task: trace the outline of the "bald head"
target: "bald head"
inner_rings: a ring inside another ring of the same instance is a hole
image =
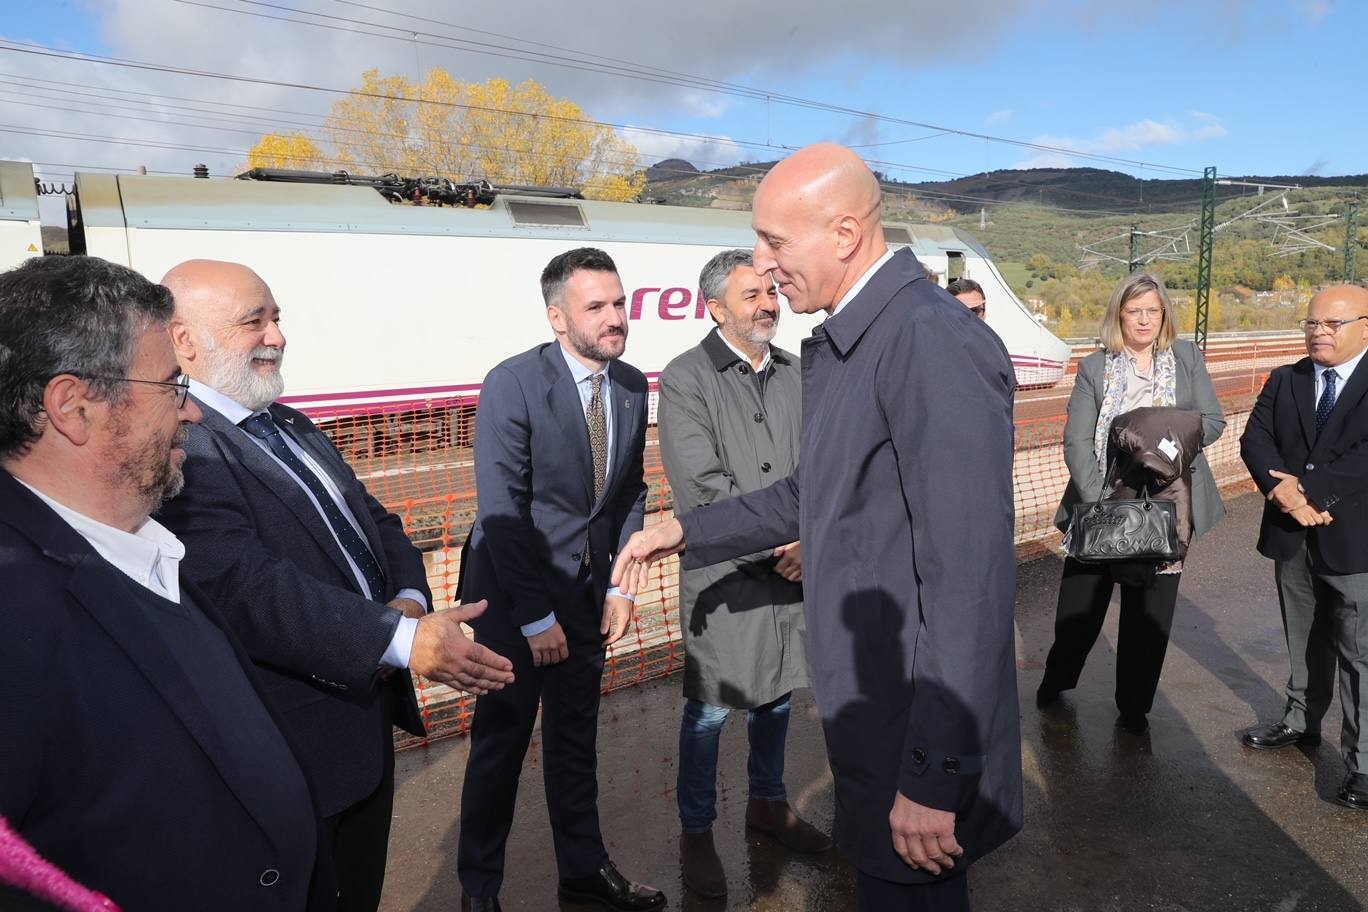
[[[1368,349],[1368,290],[1354,285],[1335,285],[1323,289],[1314,296],[1308,308],[1308,322],[1316,322],[1315,328],[1307,328],[1306,341],[1308,354],[1316,364],[1329,367],[1337,366],[1353,359]],[[1331,332],[1329,326],[1338,326],[1337,331]]]
[[[861,159],[848,148],[827,142],[804,148],[778,163],[758,186],[753,206],[753,226],[756,230],[755,271],[771,273],[794,311],[804,313],[831,309],[886,250],[880,218],[881,194],[877,179]]]
[[[255,412],[266,407],[283,393],[283,380],[280,371],[286,341],[279,327],[280,311],[269,287],[253,270],[241,264],[209,260],[189,260],[171,269],[161,281],[175,296],[175,314],[169,327],[180,365],[191,378],[213,388]]]

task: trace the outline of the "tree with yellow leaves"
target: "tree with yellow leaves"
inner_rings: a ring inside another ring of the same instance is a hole
[[[637,149],[608,126],[592,123],[574,102],[554,97],[532,79],[515,86],[500,78],[481,83],[458,81],[442,68],[434,68],[420,84],[401,75],[383,76],[377,68],[364,72],[360,87],[334,104],[325,126],[338,166],[364,172],[445,177],[458,181],[484,178],[494,183],[575,187],[593,199],[628,200],[636,198],[646,186]]]
[[[265,135],[248,150],[247,168],[299,169],[304,170],[322,170],[327,165],[327,159],[321,149],[303,132],[288,135],[273,133]]]

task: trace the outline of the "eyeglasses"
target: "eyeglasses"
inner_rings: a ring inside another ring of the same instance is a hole
[[[1307,334],[1313,334],[1323,327],[1329,331],[1332,335],[1337,333],[1343,326],[1362,320],[1368,319],[1365,315],[1346,320],[1325,320],[1303,319],[1297,324]]]
[[[175,381],[160,381],[119,377],[93,376],[85,378],[93,380],[140,383],[161,386],[175,390],[176,396],[176,409],[183,409],[188,399],[190,378],[187,374],[182,373],[178,375]]]
[[[986,309],[986,305],[978,305],[967,308],[971,311],[970,312],[980,317],[984,316]]]

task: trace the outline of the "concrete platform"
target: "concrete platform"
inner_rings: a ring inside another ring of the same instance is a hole
[[[1345,773],[1338,751],[1339,705],[1332,707],[1321,748],[1253,753],[1237,742],[1242,729],[1280,713],[1287,664],[1270,563],[1253,552],[1261,499],[1250,494],[1228,502],[1231,516],[1195,546],[1183,581],[1171,644],[1148,736],[1118,733],[1113,702],[1115,609],[1078,688],[1048,712],[1037,711],[1032,698],[1051,639],[1060,562],[1051,556],[1021,566],[1017,611],[1019,677],[1026,778],[1026,828],[1020,836],[970,870],[975,910],[1226,912],[1340,912],[1368,908],[1368,815],[1329,802]],[[727,901],[706,901],[684,892],[677,863],[678,826],[674,798],[680,694],[676,678],[606,696],[600,720],[600,807],[610,852],[626,875],[662,888],[675,910],[853,910],[853,871],[837,856],[793,857],[742,825],[746,798],[744,720],[736,715],[724,731],[716,838],[732,887]],[[384,911],[459,909],[455,854],[467,741],[461,739],[400,753],[395,815]],[[524,770],[501,902],[509,910],[581,909],[559,904],[537,743]],[[795,695],[786,776],[791,799],[808,819],[828,828],[833,797],[818,720],[809,693]]]

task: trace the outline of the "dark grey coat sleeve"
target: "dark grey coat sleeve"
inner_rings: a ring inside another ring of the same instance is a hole
[[[1100,412],[1105,353],[1100,352],[1089,356],[1080,363],[1067,408],[1067,419],[1064,434],[1064,456],[1072,484],[1082,500],[1096,500],[1101,496],[1104,483],[1103,473],[1097,464],[1094,448],[1094,434]]]
[[[799,539],[799,499],[800,467],[789,476],[765,488],[721,502],[699,508],[679,517],[684,533],[686,550],[681,558],[681,568],[688,570],[739,557],[763,549],[771,549]]]

